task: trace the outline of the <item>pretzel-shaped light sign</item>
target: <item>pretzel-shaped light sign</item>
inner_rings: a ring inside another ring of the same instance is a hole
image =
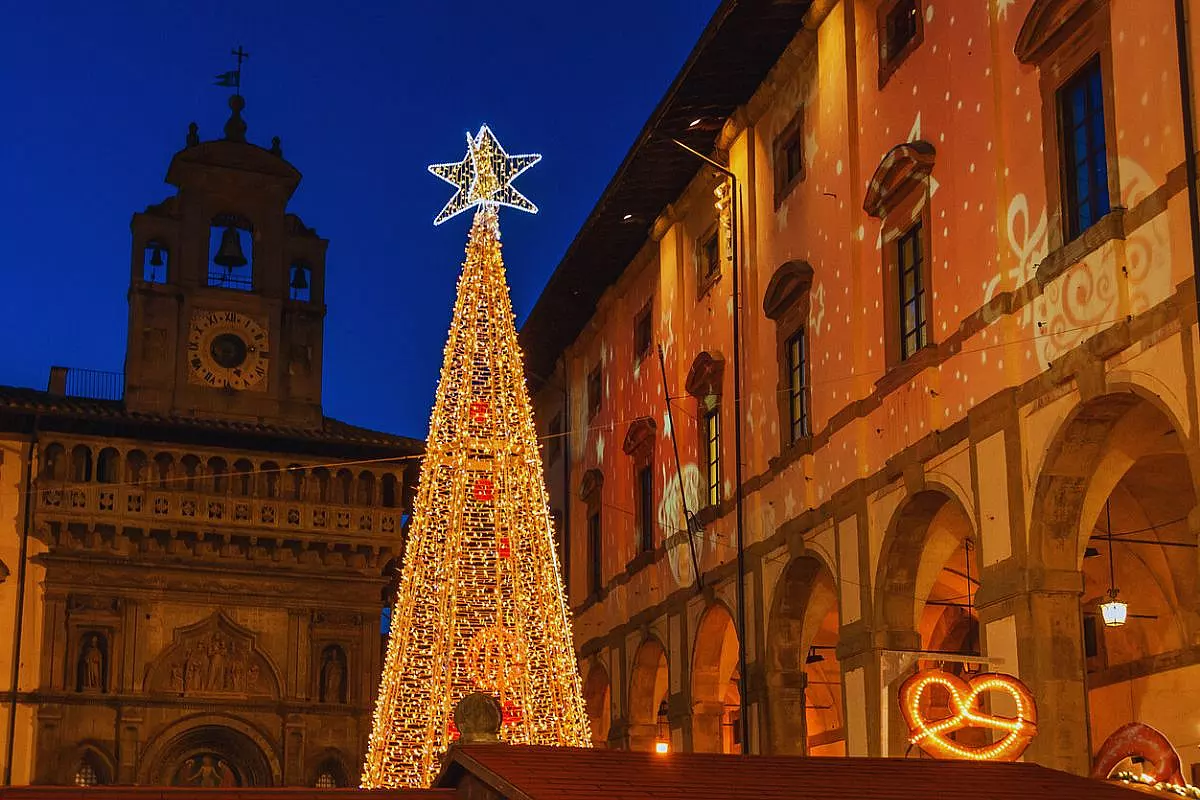
[[[983,673],[967,681],[942,670],[926,670],[911,676],[900,687],[901,710],[910,732],[910,741],[935,758],[955,758],[977,760],[1013,761],[1020,757],[1036,733],[1036,706],[1030,690],[1014,676],[997,673]],[[922,714],[921,705],[925,692],[933,686],[942,686],[949,694],[951,717],[928,719]],[[1002,737],[989,745],[977,746],[961,744],[949,738],[949,734],[969,727],[990,729],[1003,732]],[[1011,717],[983,712],[980,701],[983,695],[993,691],[1007,693],[1015,703],[1016,715]]]

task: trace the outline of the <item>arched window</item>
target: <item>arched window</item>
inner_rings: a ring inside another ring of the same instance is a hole
[[[189,454],[182,457],[180,462],[183,469],[184,476],[183,487],[185,491],[197,491],[197,480],[200,470],[200,461],[198,457],[194,455]]]
[[[310,501],[317,502],[326,503],[330,501],[330,475],[328,469],[319,467],[312,470],[312,475],[314,479],[314,486],[309,492],[314,496],[310,497]]]
[[[67,466],[67,460],[65,450],[61,444],[54,443],[47,446],[42,452],[39,476],[42,480],[55,481],[61,481],[65,479]]]
[[[280,474],[280,469],[277,463],[271,461],[267,461],[262,464],[260,468],[260,473],[259,490],[262,496],[268,498],[279,498]]]
[[[352,472],[347,469],[340,469],[337,474],[337,494],[336,501],[342,504],[350,504],[353,499],[353,490],[354,478]]]
[[[312,269],[305,264],[297,262],[292,264],[289,271],[289,296],[291,300],[302,302],[309,302],[311,297]]]
[[[227,476],[228,466],[224,459],[219,457],[213,457],[209,459],[207,466],[210,478],[209,483],[211,493],[223,494],[227,491],[228,485],[228,480]]]
[[[251,485],[253,469],[252,463],[245,459],[238,459],[234,465],[234,471],[233,490],[238,496],[247,497],[251,495]]]
[[[97,481],[103,483],[116,483],[119,479],[119,452],[114,448],[109,447],[101,450],[97,460]]]
[[[299,501],[303,499],[304,474],[304,468],[298,464],[293,464],[288,467],[288,498],[295,501]]]
[[[254,289],[253,270],[253,226],[247,219],[234,214],[222,214],[213,218],[210,229],[210,261],[208,269],[208,286],[245,291],[250,291]]]
[[[71,474],[71,479],[76,482],[90,482],[92,475],[92,458],[90,449],[84,445],[77,445],[72,451]]]
[[[171,485],[171,480],[173,476],[173,458],[171,454],[164,452],[155,455],[154,462],[155,480],[159,489],[176,488]]]
[[[143,267],[143,281],[150,283],[168,283],[170,266],[170,255],[169,250],[163,243],[156,241],[147,242],[144,252]]]
[[[87,787],[105,785],[111,783],[109,770],[104,758],[93,750],[89,748],[84,750],[76,764],[73,775],[73,784],[80,787]]]
[[[397,506],[397,479],[395,475],[387,472],[383,477],[381,483],[382,495],[381,502],[384,507],[393,508]]]
[[[357,485],[357,504],[364,506],[369,506],[374,503],[375,485],[375,478],[374,474],[368,471],[364,471],[359,474]]]
[[[146,454],[139,450],[133,450],[127,454],[125,461],[126,466],[125,475],[125,481],[130,484],[137,485],[147,481],[149,477],[148,468],[148,460]]]

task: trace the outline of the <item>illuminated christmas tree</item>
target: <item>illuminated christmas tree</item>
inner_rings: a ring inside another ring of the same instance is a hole
[[[431,166],[429,170],[459,189],[435,220],[436,225],[469,208],[475,209],[429,432],[362,781],[363,788],[428,786],[437,775],[440,758],[457,735],[453,722],[453,708],[467,693],[493,693],[503,708],[502,740],[511,743],[588,746],[590,740],[536,438],[501,252],[497,211],[501,204],[535,213],[536,209],[510,182],[540,159],[537,155],[508,156],[485,125],[476,136],[467,135],[467,154],[461,162]]]

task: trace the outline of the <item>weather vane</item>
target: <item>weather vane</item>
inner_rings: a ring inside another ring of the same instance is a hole
[[[512,185],[512,181],[540,160],[542,155],[532,154],[509,156],[485,123],[474,137],[467,132],[467,151],[463,159],[458,162],[429,165],[428,171],[456,187],[457,191],[435,218],[434,225],[438,225],[472,207],[486,205],[505,206],[536,214],[538,208]]]
[[[216,75],[215,85],[225,87],[235,88],[237,96],[240,96],[242,62],[248,58],[250,54],[243,49],[242,45],[239,44],[236,50],[231,51],[231,55],[235,55],[237,64],[235,70],[229,71]]]

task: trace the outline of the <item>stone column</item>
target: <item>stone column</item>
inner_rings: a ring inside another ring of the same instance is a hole
[[[1025,760],[1077,774],[1090,772],[1090,744],[1080,598],[1082,591],[1082,573],[1029,568],[1020,571],[1007,564],[985,571],[979,600],[980,618],[988,634],[988,655],[993,654],[992,641],[995,637],[998,651],[1012,651],[1012,636],[1015,631],[1015,663],[1010,665],[1007,653],[996,652],[1006,659],[996,670],[1014,674],[1030,688],[1038,708],[1038,733],[1026,753]]]
[[[795,670],[772,670],[766,679],[769,701],[765,704],[767,728],[766,752],[772,755],[804,755],[807,751],[806,691],[808,681],[806,672]]]
[[[690,718],[691,740],[691,752],[698,752],[719,753],[723,752],[723,733],[721,724],[724,711],[724,703],[716,702],[698,702],[693,704]]]

